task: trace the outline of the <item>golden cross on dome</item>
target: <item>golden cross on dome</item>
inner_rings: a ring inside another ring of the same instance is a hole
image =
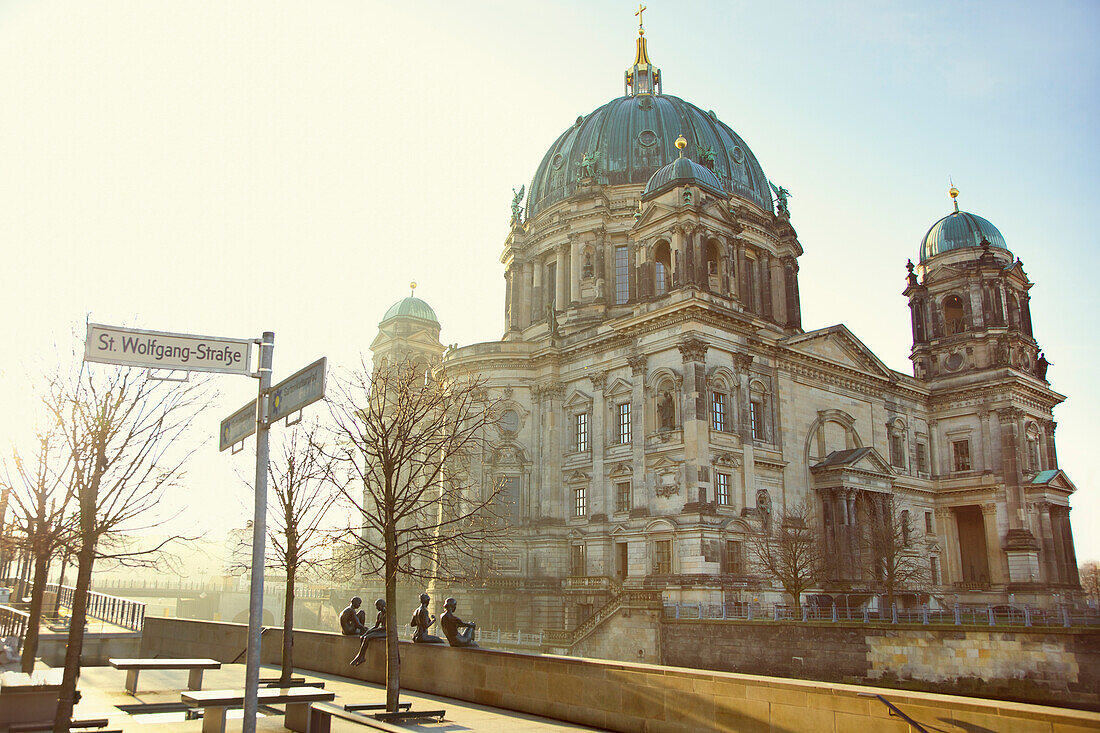
[[[646,6],[640,3],[638,12],[634,14],[639,18],[639,35],[644,35],[643,18],[643,13],[647,8]]]

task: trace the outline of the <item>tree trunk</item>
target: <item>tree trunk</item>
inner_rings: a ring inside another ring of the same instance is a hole
[[[386,625],[386,712],[398,712],[400,688],[400,667],[396,605],[396,541],[394,528],[391,526],[386,529],[385,546],[385,586],[387,623]]]
[[[49,562],[49,554],[38,554],[35,558],[34,575],[29,616],[23,648],[21,670],[28,674],[33,671],[38,647],[43,603],[46,583],[48,578]]]
[[[75,702],[77,683],[80,671],[80,664],[87,612],[87,599],[95,556],[95,547],[92,545],[86,548],[82,548],[77,557],[78,570],[74,596],[61,690],[53,729],[54,733],[68,733]]]
[[[281,684],[288,686],[293,672],[292,648],[293,644],[293,627],[296,567],[287,567],[287,573],[282,640],[282,656],[281,660],[282,666],[280,680]]]

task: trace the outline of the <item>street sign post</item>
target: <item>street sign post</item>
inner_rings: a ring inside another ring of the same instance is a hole
[[[269,389],[268,424],[272,424],[323,398],[325,393],[327,369],[327,357],[323,357]],[[255,432],[256,427],[255,416],[258,403],[254,400],[220,422],[219,433],[219,450],[223,451],[240,442]]]
[[[254,339],[234,339],[124,328],[88,323],[84,360],[88,361],[153,369],[213,372],[251,376],[250,355]]]
[[[275,422],[323,398],[325,393],[327,357],[322,358],[279,383],[271,391],[270,421]]]
[[[221,422],[219,433],[219,452],[239,443],[256,432],[256,401],[254,400]]]

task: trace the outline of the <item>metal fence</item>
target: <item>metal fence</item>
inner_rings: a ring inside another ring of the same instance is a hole
[[[948,609],[923,607],[899,609],[896,605],[883,611],[833,605],[829,606],[765,604],[741,602],[722,604],[688,603],[665,603],[663,610],[664,618],[683,619],[817,622],[857,622],[871,624],[933,624],[944,625],[1046,627],[1083,627],[1100,626],[1100,612],[1095,609],[1073,609],[1067,606],[1055,608],[1032,608],[1027,605],[1003,605],[965,606],[957,604]]]
[[[129,599],[89,591],[87,595],[87,615],[94,618],[125,628],[136,631],[142,631],[145,616],[146,604]],[[46,585],[46,591],[58,593],[61,606],[72,608],[76,589],[70,586],[58,586],[52,583]]]
[[[490,632],[476,627],[474,637],[479,644],[483,643],[486,645],[493,644],[516,647],[541,647],[543,642],[543,633],[526,633],[521,631],[505,632],[497,629]]]
[[[0,605],[0,637],[8,637],[15,636],[19,638],[21,642],[25,637],[26,630],[29,620],[29,613],[4,605]]]

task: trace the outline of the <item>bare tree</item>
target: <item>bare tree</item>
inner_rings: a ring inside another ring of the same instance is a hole
[[[760,571],[767,577],[781,584],[784,590],[793,600],[794,606],[800,606],[802,594],[807,590],[817,586],[823,575],[823,540],[816,526],[814,514],[806,503],[801,502],[785,508],[772,523],[775,528],[775,535],[771,534],[766,523],[760,533],[749,535],[748,543],[752,558]]]
[[[1100,604],[1100,563],[1094,560],[1083,563],[1079,568],[1080,583],[1086,595],[1086,598],[1094,604]]]
[[[270,483],[276,499],[269,507],[267,567],[285,571],[286,579],[282,655],[281,682],[288,684],[293,672],[293,636],[295,583],[301,573],[324,566],[327,562],[320,552],[330,537],[322,525],[327,513],[339,495],[331,481],[333,459],[322,450],[318,427],[314,424],[294,429],[284,443],[281,454],[269,462]]]
[[[430,375],[420,365],[408,361],[378,366],[372,374],[364,367],[340,381],[330,404],[335,434],[331,455],[339,464],[337,487],[354,509],[356,521],[345,537],[353,544],[365,573],[383,573],[386,599],[386,710],[396,712],[399,693],[399,669],[396,602],[397,577],[450,580],[473,576],[504,540],[500,485],[483,485],[466,471],[470,459],[484,448],[499,417],[479,377],[451,376],[440,370]]]
[[[22,650],[21,668],[26,674],[33,671],[37,652],[46,584],[51,561],[66,552],[73,531],[71,511],[72,499],[68,462],[63,456],[64,438],[55,425],[38,436],[39,445],[33,460],[29,467],[17,450],[13,453],[14,472],[7,471],[5,481],[15,520],[20,525],[23,548],[33,559],[34,564],[28,624]]]
[[[148,564],[163,546],[180,537],[170,537],[150,548],[107,550],[112,534],[146,529],[159,523],[155,510],[166,489],[179,483],[184,463],[192,451],[181,448],[181,439],[206,401],[206,381],[166,382],[150,378],[145,372],[112,367],[97,371],[83,363],[75,373],[55,377],[50,383],[46,405],[63,430],[71,458],[71,486],[77,505],[77,521],[74,539],[77,574],[63,679],[53,731],[62,733],[69,729],[74,702],[93,565],[97,559],[107,557],[123,564]]]
[[[908,511],[899,510],[892,496],[885,496],[881,500],[868,503],[866,512],[868,520],[861,535],[861,542],[864,547],[863,558],[867,566],[866,575],[883,594],[884,610],[892,607],[900,591],[923,587],[929,582],[930,569],[924,556],[917,548],[913,522]]]

